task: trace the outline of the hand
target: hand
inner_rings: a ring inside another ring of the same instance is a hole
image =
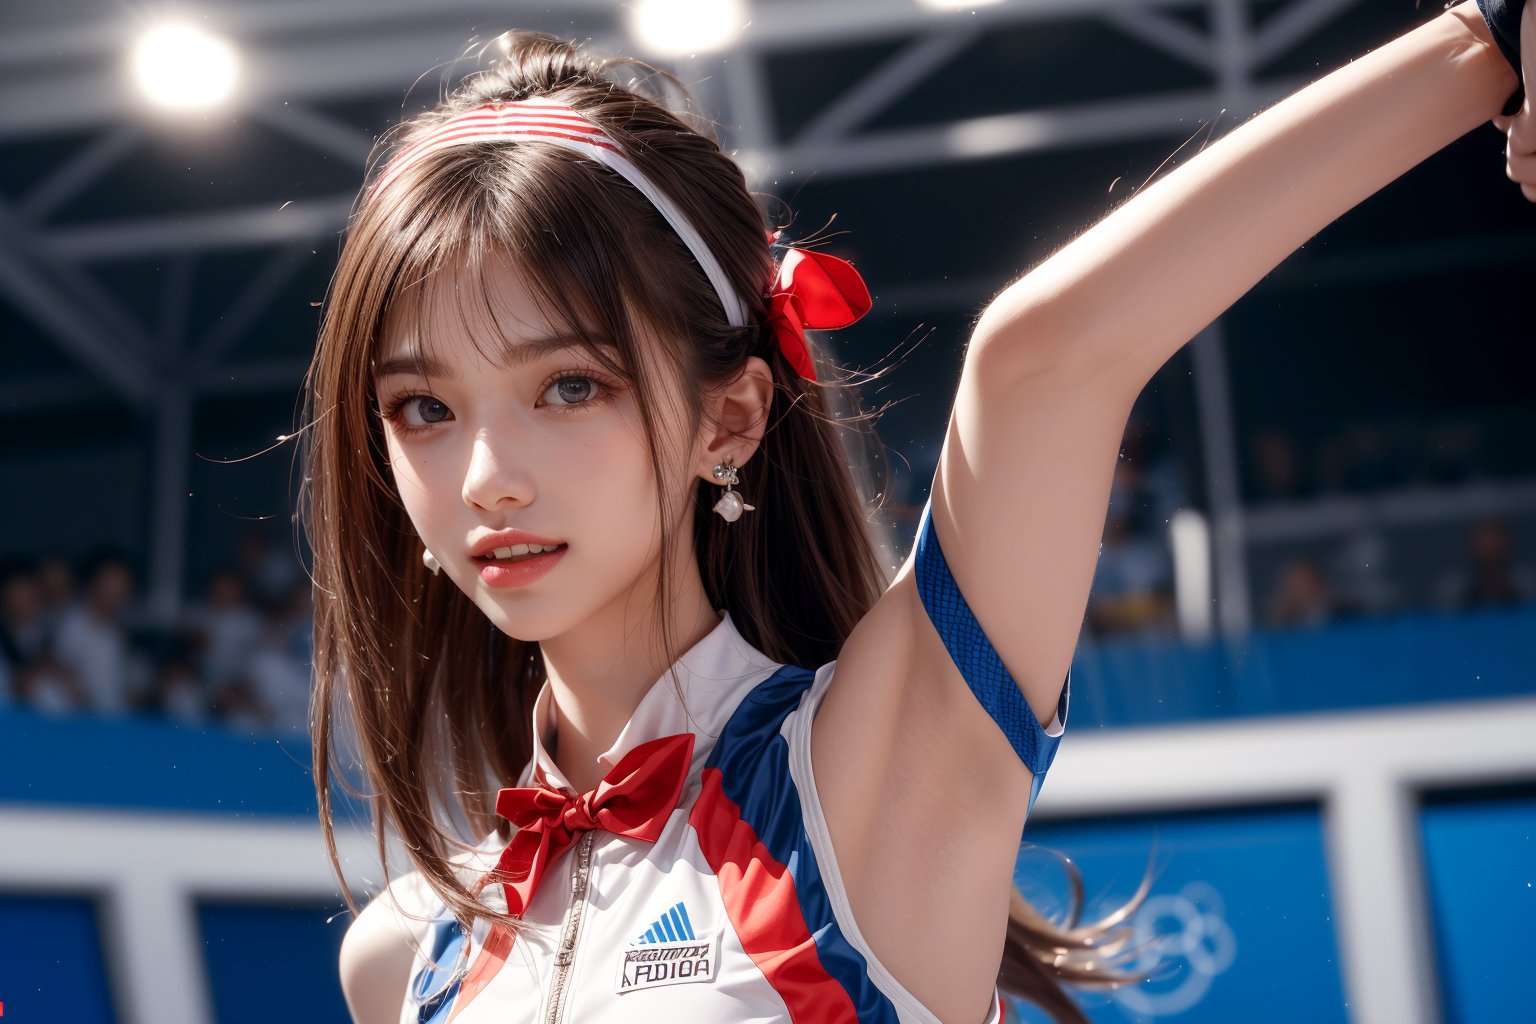
[[[1525,87],[1525,96],[1521,108],[1513,115],[1493,117],[1493,124],[1507,136],[1506,157],[1506,173],[1509,178],[1519,184],[1523,195],[1532,202],[1536,202],[1536,112],[1533,108],[1532,90],[1536,88],[1536,0],[1525,0],[1521,18],[1520,37],[1521,77]]]

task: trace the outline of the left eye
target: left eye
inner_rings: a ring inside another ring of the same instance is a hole
[[[551,384],[545,393],[545,398],[555,404],[576,405],[588,403],[596,394],[599,384],[593,378],[573,375],[559,378]]]

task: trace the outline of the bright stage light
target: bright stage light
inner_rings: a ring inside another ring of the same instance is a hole
[[[747,19],[744,0],[638,0],[633,9],[630,24],[631,33],[644,48],[659,56],[677,56],[724,49],[739,37]]]
[[[178,24],[169,24],[152,29],[141,36],[134,48],[132,64],[135,76],[144,94],[158,106],[182,110],[205,109],[223,102],[232,92],[237,74],[238,62],[234,48],[224,40],[192,27]]]

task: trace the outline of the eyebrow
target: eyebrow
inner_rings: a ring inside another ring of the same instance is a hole
[[[454,379],[456,375],[442,362],[422,354],[409,354],[386,360],[375,365],[372,376],[376,380],[399,374]],[[576,335],[562,334],[528,340],[512,347],[506,352],[506,363],[512,366],[520,366],[553,352],[586,345],[591,339]],[[616,349],[614,342],[597,338],[597,344]]]

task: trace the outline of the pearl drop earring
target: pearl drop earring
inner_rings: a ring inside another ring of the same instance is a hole
[[[741,494],[731,488],[739,482],[736,468],[727,460],[722,464],[718,464],[713,468],[712,475],[726,486],[725,492],[712,509],[728,522],[736,522],[744,511],[755,510],[755,506],[745,503]]]
[[[422,558],[424,564],[431,572],[435,576],[439,574],[441,566],[435,555],[428,549],[424,548]]]

